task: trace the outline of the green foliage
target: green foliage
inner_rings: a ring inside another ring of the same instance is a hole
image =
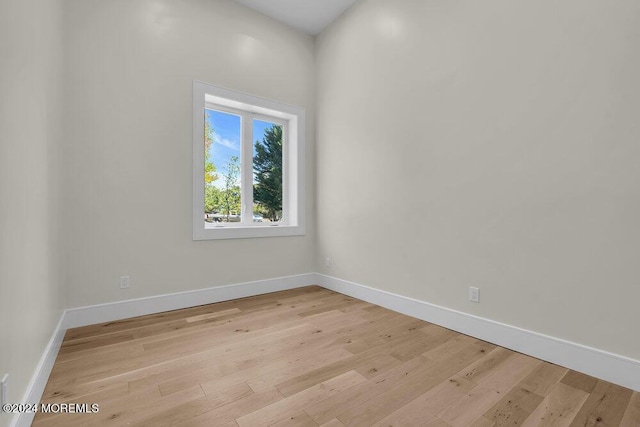
[[[216,213],[220,212],[221,208],[222,200],[222,191],[213,185],[205,185],[205,213]]]
[[[266,130],[262,141],[256,141],[253,167],[255,174],[255,182],[253,192],[255,207],[254,211],[271,221],[279,221],[282,216],[282,127],[278,125],[273,125]],[[223,172],[219,173],[210,156],[209,151],[213,141],[213,131],[207,119],[205,121],[205,213],[211,214],[215,213],[225,215],[226,222],[232,220],[231,216],[240,214],[241,209],[240,162],[237,156],[231,157]],[[221,179],[223,185],[214,185],[214,181]]]
[[[221,212],[226,215],[228,221],[229,221],[229,217],[232,213],[239,214],[241,209],[241,192],[239,184],[240,166],[239,159],[236,155],[230,158],[223,176],[225,185],[221,199]]]
[[[211,214],[218,213],[226,215],[225,221],[231,221],[231,215],[239,215],[241,208],[241,190],[239,184],[239,179],[240,169],[239,158],[234,156],[230,159],[222,176],[224,180],[225,187],[221,189],[210,183],[205,186],[205,213]]]
[[[253,167],[255,175],[255,182],[253,192],[254,201],[258,206],[258,211],[272,221],[278,221],[282,215],[282,126],[273,125],[265,130],[263,141],[256,141],[255,148],[256,153],[253,159]]]
[[[205,116],[204,144],[205,156],[205,171],[204,176],[205,180],[205,184],[210,184],[219,178],[218,177],[216,168],[211,159],[209,151],[213,141],[213,130]]]

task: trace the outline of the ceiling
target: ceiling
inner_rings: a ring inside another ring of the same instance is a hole
[[[355,2],[357,0],[235,0],[235,1],[306,33],[312,35],[317,35]]]

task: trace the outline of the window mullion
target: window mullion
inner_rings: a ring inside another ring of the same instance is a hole
[[[241,147],[242,152],[241,171],[242,223],[245,225],[253,225],[253,146],[252,142],[253,138],[253,114],[249,113],[243,113],[242,117],[243,123],[243,129]]]
[[[282,144],[283,148],[282,153],[282,171],[283,169],[282,178],[282,215],[281,222],[286,225],[289,220],[290,211],[289,210],[289,194],[290,190],[289,185],[290,168],[289,155],[289,123],[285,122],[282,126],[283,130],[282,135]]]

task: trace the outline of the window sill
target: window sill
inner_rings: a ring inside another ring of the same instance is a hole
[[[243,226],[239,225],[217,226],[211,224],[207,224],[193,229],[193,240],[207,240],[230,239],[258,238],[267,237],[296,236],[305,235],[304,227],[300,226],[282,225],[263,225]]]

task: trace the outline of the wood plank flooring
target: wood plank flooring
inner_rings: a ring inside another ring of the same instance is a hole
[[[42,398],[44,403],[98,403],[99,413],[37,414],[33,426],[243,426],[520,426],[640,426],[640,395],[622,387],[472,338],[323,288],[315,286],[68,330]]]

